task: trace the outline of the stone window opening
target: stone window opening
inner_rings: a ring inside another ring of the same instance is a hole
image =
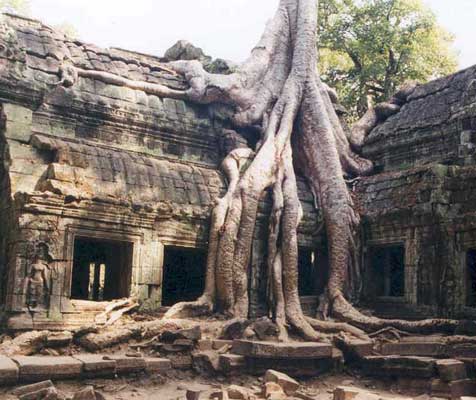
[[[472,307],[476,307],[476,249],[469,249],[466,254],[466,306]]]
[[[195,300],[204,292],[206,271],[206,251],[202,249],[171,246],[164,246],[164,253],[163,281],[162,294],[162,306],[171,306],[179,302]]]
[[[387,246],[377,246],[369,248],[369,266],[366,279],[367,293],[371,297],[399,298],[403,298],[405,294],[405,249],[403,245],[391,245]]]
[[[132,273],[132,264],[133,244],[129,242],[104,240],[100,239],[81,237],[77,237],[74,243],[74,252],[72,276],[71,295],[72,299],[95,301],[108,301],[121,298],[129,297]]]

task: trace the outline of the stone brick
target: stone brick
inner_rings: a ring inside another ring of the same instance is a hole
[[[82,375],[85,377],[104,376],[114,376],[116,372],[116,360],[108,360],[104,359],[104,356],[97,354],[78,354],[73,356],[76,359],[83,363]]]
[[[11,358],[16,362],[19,367],[19,379],[23,381],[28,381],[32,382],[48,379],[61,379],[78,378],[81,376],[82,368],[82,362],[72,357],[58,356],[16,356]]]
[[[144,358],[140,357],[129,357],[125,355],[109,355],[104,357],[105,360],[112,360],[116,362],[116,374],[124,374],[135,373],[143,371],[146,369],[146,362]]]
[[[170,360],[165,358],[147,358],[145,359],[146,365],[146,372],[149,373],[156,373],[160,374],[166,372],[172,368],[172,365]]]
[[[440,356],[445,354],[445,345],[441,343],[437,342],[401,342],[399,343],[387,343],[382,346],[382,354],[385,355],[417,356],[428,356],[433,357]]]
[[[265,382],[274,382],[280,385],[283,389],[287,395],[292,395],[296,392],[300,385],[296,380],[281,372],[273,370],[267,370],[264,378]]]
[[[19,369],[16,363],[6,356],[0,355],[0,385],[8,385],[16,383],[18,379],[19,373]]]
[[[452,398],[457,398],[461,396],[476,396],[476,384],[475,380],[469,379],[454,381],[449,383],[451,395]]]
[[[436,375],[436,360],[428,357],[406,356],[370,356],[362,359],[362,367],[365,374],[376,376],[387,376],[421,378],[429,378]]]
[[[219,360],[218,367],[221,372],[225,374],[231,374],[236,372],[245,373],[246,364],[245,357],[240,355],[232,354],[219,354]]]
[[[467,378],[466,367],[462,361],[450,359],[446,359],[442,360],[437,360],[436,363],[437,368],[440,378],[445,381],[450,381],[463,380]]]
[[[16,389],[12,390],[12,395],[16,396],[20,396],[29,393],[35,392],[39,390],[48,388],[53,387],[53,384],[51,380],[47,380],[45,381],[44,381],[15,388]]]
[[[240,340],[234,340],[233,345],[232,352],[236,354],[257,358],[279,358],[283,359],[308,358],[312,359],[329,358],[332,356],[332,346],[328,344],[311,342],[295,342],[291,343],[263,342]]]

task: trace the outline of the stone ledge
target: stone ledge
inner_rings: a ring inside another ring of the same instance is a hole
[[[49,379],[65,379],[78,378],[81,376],[83,364],[82,362],[72,357],[56,356],[16,356],[11,358],[19,366],[19,380],[22,381],[34,382]]]
[[[6,385],[13,384],[17,382],[19,377],[19,369],[16,363],[9,358],[5,356],[0,355],[0,385]]]
[[[259,358],[290,359],[315,359],[330,358],[332,355],[332,346],[328,344],[311,342],[278,343],[274,342],[264,342],[240,340],[235,340],[233,343],[232,352],[236,354],[248,357]]]

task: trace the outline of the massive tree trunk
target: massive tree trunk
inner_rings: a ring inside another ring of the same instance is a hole
[[[346,331],[357,336],[363,336],[363,331],[347,324],[325,321],[330,315],[365,330],[372,330],[391,325],[401,329],[415,330],[452,329],[457,322],[432,320],[413,323],[402,321],[388,321],[367,317],[355,309],[345,298],[354,283],[355,253],[354,236],[360,221],[344,177],[369,174],[373,164],[357,155],[366,135],[378,121],[396,111],[409,90],[376,110],[370,110],[351,132],[345,132],[334,110],[335,93],[322,83],[318,75],[316,42],[317,0],[281,0],[275,17],[269,22],[259,43],[253,50],[249,59],[230,75],[220,75],[207,73],[198,61],[177,61],[168,63],[167,67],[184,76],[190,85],[187,91],[172,90],[162,86],[130,81],[107,73],[76,70],[77,74],[136,88],[160,95],[185,99],[205,104],[226,104],[234,110],[232,122],[237,127],[259,127],[260,135],[256,149],[239,148],[230,152],[221,164],[228,181],[228,191],[218,202],[212,214],[207,265],[206,287],[203,295],[196,302],[176,304],[165,317],[215,310],[231,317],[248,317],[248,269],[259,202],[266,190],[273,190],[273,204],[269,230],[268,257],[269,294],[272,315],[281,330],[281,339],[286,340],[286,326],[292,325],[307,339],[318,340],[321,332]],[[319,320],[306,318],[303,314],[298,296],[297,229],[302,213],[297,191],[294,164],[299,164],[312,189],[324,218],[330,254],[330,277],[319,307]],[[298,163],[292,161],[295,154],[299,154]]]
[[[345,132],[333,108],[334,93],[321,82],[318,75],[316,46],[317,4],[316,0],[281,0],[276,16],[268,25],[261,40],[252,52],[251,57],[232,75],[223,76],[207,74],[198,62],[181,61],[172,63],[171,68],[186,76],[191,86],[187,98],[203,103],[226,103],[235,108],[233,122],[239,126],[261,126],[261,136],[255,152],[233,151],[222,164],[229,181],[228,193],[218,203],[213,213],[209,247],[207,282],[204,295],[196,302],[176,305],[169,311],[168,316],[176,316],[199,305],[225,313],[232,317],[248,317],[247,273],[259,200],[266,189],[272,188],[273,204],[269,230],[268,257],[268,274],[272,316],[281,329],[282,339],[286,338],[285,324],[294,325],[307,339],[317,339],[320,331],[346,330],[356,335],[361,332],[347,325],[322,322],[305,318],[300,306],[297,284],[297,229],[302,213],[297,191],[293,154],[299,153],[299,162],[314,193],[324,217],[330,253],[330,275],[326,290],[320,301],[319,318],[326,319],[331,314],[367,331],[390,325],[409,330],[453,329],[457,322],[432,320],[419,322],[389,321],[367,317],[356,310],[346,299],[346,294],[353,284],[352,279],[356,261],[354,239],[359,220],[344,177],[369,174],[373,165],[356,154],[367,133],[383,118],[397,111],[406,92],[376,110],[369,111],[349,135]]]

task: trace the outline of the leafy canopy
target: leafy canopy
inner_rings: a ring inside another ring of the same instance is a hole
[[[366,111],[369,105],[389,98],[402,83],[409,80],[422,82],[455,72],[457,65],[457,55],[452,49],[454,37],[438,24],[435,14],[419,0],[320,0],[319,29],[318,45],[320,54],[319,67],[324,80],[338,91],[342,101],[354,117],[361,115]]]

